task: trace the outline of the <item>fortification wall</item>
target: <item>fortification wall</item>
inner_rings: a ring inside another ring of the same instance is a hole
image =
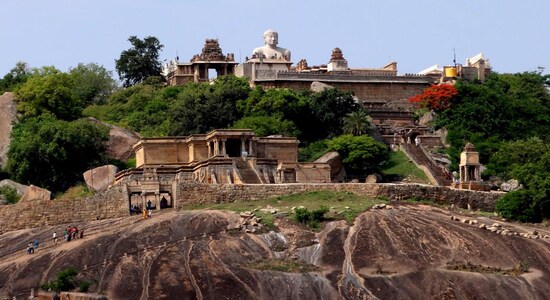
[[[239,201],[252,201],[272,197],[294,194],[304,192],[324,190],[329,191],[346,191],[361,195],[373,197],[386,197],[391,200],[397,200],[414,198],[431,200],[439,204],[453,204],[458,207],[476,209],[493,212],[496,201],[504,194],[500,193],[451,189],[447,187],[409,184],[377,184],[359,183],[355,184],[347,183],[336,184],[332,183],[306,184],[236,185],[213,185],[193,183],[182,183],[177,186],[177,192],[179,196],[175,204],[178,209],[188,204],[202,204],[225,203]]]
[[[114,218],[124,216],[128,216],[129,211],[126,188],[121,186],[85,198],[61,200],[30,200],[12,205],[8,205],[0,206],[0,234],[8,231],[27,228],[31,228],[50,225],[73,223],[77,221],[85,221]]]
[[[373,197],[383,196],[391,200],[397,200],[413,198],[428,199],[440,204],[454,204],[459,207],[484,210],[492,211],[496,202],[503,194],[498,193],[451,189],[446,187],[406,184],[370,184],[364,183],[352,184],[348,183],[336,184],[329,183],[311,184],[246,184],[240,185],[222,184],[181,183],[174,186],[175,208],[180,209],[187,204],[204,204],[252,201],[266,198],[319,190],[352,192],[361,195]],[[89,197],[71,200],[31,200],[13,205],[0,206],[0,234],[9,231],[26,228],[71,223],[101,219],[115,218],[129,215],[128,196],[126,187],[121,185]]]
[[[400,104],[405,106],[409,106],[408,100],[409,98],[421,93],[425,88],[429,87],[429,81],[423,82],[335,82],[319,80],[320,81],[341,90],[354,92],[355,96],[356,96],[363,101],[386,101],[387,103]],[[260,85],[265,88],[288,88],[296,90],[307,90],[310,88],[312,81],[290,81],[279,80],[275,81],[260,81],[255,84]]]

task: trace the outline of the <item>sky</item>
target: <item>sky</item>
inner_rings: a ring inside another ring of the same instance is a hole
[[[180,61],[189,61],[194,54],[200,54],[206,38],[217,38],[224,53],[234,53],[237,62],[242,62],[254,48],[263,45],[262,33],[271,28],[279,33],[279,46],[291,50],[294,64],[304,57],[310,66],[328,63],[333,48],[340,47],[351,68],[378,68],[396,60],[399,74],[416,73],[433,65],[452,65],[454,52],[458,63],[465,64],[466,59],[482,52],[497,73],[511,73],[537,70],[543,66],[545,75],[550,73],[550,0],[414,0],[277,0],[273,1],[241,0],[0,0],[0,78],[11,70],[19,60],[26,62],[32,67],[53,66],[63,71],[82,63],[97,63],[112,71],[116,78],[115,61],[123,51],[131,47],[128,38],[134,35],[140,38],[155,35],[164,46],[159,58],[171,60],[179,55]]]

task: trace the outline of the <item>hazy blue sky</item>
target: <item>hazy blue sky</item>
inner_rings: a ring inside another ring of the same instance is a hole
[[[114,71],[114,62],[130,45],[127,40],[132,34],[139,37],[156,36],[164,46],[160,59],[170,59],[179,54],[180,60],[187,61],[195,54],[200,53],[206,38],[218,38],[224,53],[233,52],[237,61],[244,60],[255,47],[263,45],[262,34],[269,27],[279,32],[279,46],[291,49],[293,63],[305,57],[310,66],[327,63],[333,48],[340,47],[351,68],[381,67],[391,61],[397,61],[399,73],[415,73],[435,64],[443,65],[452,64],[454,47],[459,64],[482,51],[497,72],[535,71],[540,66],[546,68],[545,73],[550,72],[550,0],[461,0],[457,1],[437,0],[344,0],[336,1],[314,0],[278,0],[272,1],[232,0],[7,0],[0,0],[0,76],[4,75],[19,61],[26,61],[32,68],[51,64],[64,71],[77,64],[94,62]]]

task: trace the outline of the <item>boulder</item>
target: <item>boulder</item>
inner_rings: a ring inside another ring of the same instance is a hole
[[[32,185],[30,185],[20,200],[19,203],[35,200],[50,200],[51,198],[51,193],[49,190],[45,189]]]
[[[331,171],[331,181],[334,183],[343,182],[346,176],[346,173],[340,156],[338,152],[333,151],[325,154],[315,161],[315,163],[326,163],[330,165]]]
[[[518,190],[522,188],[522,186],[519,182],[519,181],[515,179],[512,179],[504,183],[502,183],[500,187],[502,191],[509,192]]]
[[[109,135],[109,140],[106,144],[106,155],[110,158],[124,161],[134,157],[133,145],[139,141],[141,137],[136,133],[130,130],[126,129],[113,125],[102,122],[94,118],[87,118],[91,121],[95,123],[104,125],[110,128]]]
[[[419,125],[430,126],[434,120],[436,115],[435,112],[431,111],[430,111],[428,112],[427,112],[423,115],[420,118],[418,122]]]
[[[99,167],[86,171],[83,175],[84,179],[89,189],[95,191],[102,191],[107,189],[114,181],[115,175],[118,171],[117,167],[113,165],[107,165]]]
[[[0,181],[0,187],[6,186],[10,186],[16,189],[17,193],[21,196],[25,194],[25,193],[29,187],[29,186],[17,183],[17,182],[7,179],[5,179]]]
[[[310,90],[316,92],[321,92],[327,89],[333,89],[334,87],[330,85],[321,82],[313,81],[311,85]]]
[[[371,174],[367,176],[365,182],[368,183],[377,183],[382,181],[382,179],[381,175],[377,174]]]
[[[12,129],[12,123],[16,118],[16,106],[14,100],[14,94],[10,92],[7,92],[0,96],[0,167],[5,167],[7,163],[7,155],[8,149],[11,139],[10,137]]]

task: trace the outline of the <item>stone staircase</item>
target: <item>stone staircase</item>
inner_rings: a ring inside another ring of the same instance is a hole
[[[451,176],[448,172],[444,172],[441,167],[434,163],[426,154],[421,147],[413,144],[406,143],[401,145],[402,148],[417,165],[425,166],[435,180],[439,186],[450,186],[452,182]]]
[[[243,183],[252,184],[261,184],[262,182],[255,170],[254,170],[246,160],[240,158],[236,158],[238,159],[235,159],[235,165],[241,176]]]

